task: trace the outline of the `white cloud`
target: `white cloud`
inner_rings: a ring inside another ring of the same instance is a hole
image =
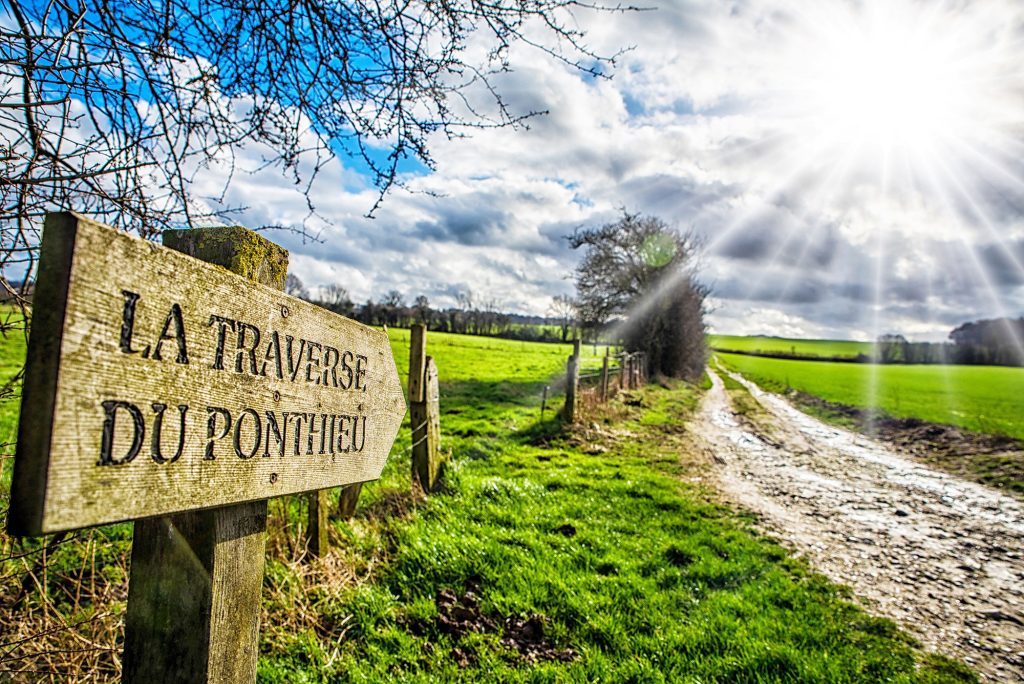
[[[692,227],[708,237],[707,276],[722,288],[711,323],[722,331],[798,335],[863,336],[898,328],[916,336],[942,337],[952,324],[982,315],[1023,314],[1024,296],[1012,270],[1024,260],[1024,118],[1020,113],[1023,10],[1014,3],[995,0],[970,5],[899,0],[903,12],[933,22],[895,24],[896,29],[947,35],[948,24],[978,35],[947,58],[966,60],[963,73],[992,76],[972,91],[985,93],[972,130],[938,133],[929,153],[905,150],[881,164],[872,146],[841,138],[800,101],[804,66],[811,70],[826,56],[800,53],[886,3],[876,1],[705,2],[665,3],[658,11],[580,16],[593,47],[604,53],[629,44],[612,81],[585,78],[524,45],[512,50],[515,71],[495,81],[514,112],[549,110],[551,114],[529,121],[529,130],[474,130],[467,139],[433,141],[438,170],[409,181],[416,193],[394,192],[373,220],[363,217],[375,198],[356,173],[339,163],[327,167],[313,193],[319,212],[333,224],[323,226],[322,243],[303,242],[294,235],[276,235],[293,252],[292,269],[311,287],[338,279],[358,302],[396,288],[411,299],[422,292],[438,305],[454,303],[453,291],[468,288],[511,309],[543,314],[552,295],[570,291],[569,275],[577,258],[562,238],[576,227],[613,219],[620,207],[655,213],[682,228]],[[247,207],[242,223],[298,225],[308,217],[299,193],[270,170],[238,177],[227,200]],[[255,151],[244,160],[255,168]]]

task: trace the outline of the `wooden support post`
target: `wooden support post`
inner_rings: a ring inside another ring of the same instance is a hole
[[[619,390],[621,391],[626,389],[626,369],[628,354],[624,353],[619,353]]]
[[[426,327],[422,324],[413,324],[410,333],[410,354],[408,384],[409,403],[424,401],[424,387],[426,356]]]
[[[308,508],[307,550],[309,558],[319,558],[326,554],[329,548],[328,529],[328,515],[329,503],[328,490],[318,490],[307,494]]]
[[[570,423],[575,422],[577,413],[576,408],[576,404],[578,385],[578,356],[569,356],[567,363],[566,386],[566,398],[563,410],[563,420]]]
[[[340,488],[338,509],[340,518],[344,520],[349,520],[354,516],[361,491],[362,483],[354,483]]]
[[[413,428],[412,471],[414,481],[418,482],[423,491],[428,493],[434,490],[441,472],[440,453],[439,394],[437,369],[432,357],[427,356],[422,386],[424,400],[410,404],[410,412]]]
[[[541,411],[541,421],[543,421],[546,407],[547,395],[548,397],[549,386],[546,385],[543,390],[542,398]]]
[[[608,401],[609,362],[609,358],[606,354],[603,358],[600,385],[600,398],[602,403]]]
[[[265,560],[267,501],[263,500],[217,508],[135,521],[125,629],[123,681],[145,683],[184,682],[253,683],[256,676],[261,592]],[[221,266],[258,283],[283,290],[287,271],[288,252],[252,231],[239,227],[164,232],[163,241],[168,247]]]
[[[412,429],[412,479],[427,493],[433,491],[440,473],[440,456],[439,395],[437,370],[432,358],[426,355],[426,327],[422,324],[414,324],[411,331],[408,388],[410,407],[410,421]]]

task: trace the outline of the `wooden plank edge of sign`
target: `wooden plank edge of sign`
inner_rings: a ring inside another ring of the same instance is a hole
[[[7,532],[13,536],[37,536],[41,534],[56,391],[60,371],[59,363],[69,285],[69,279],[77,234],[79,216],[69,212],[46,214],[41,245],[37,287],[34,294],[24,378],[11,490],[21,494],[11,497],[7,525]]]

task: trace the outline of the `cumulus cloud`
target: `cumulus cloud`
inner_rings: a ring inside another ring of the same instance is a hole
[[[322,217],[318,242],[285,232],[274,236],[293,252],[292,269],[311,287],[339,281],[360,301],[396,288],[409,299],[424,293],[437,305],[454,304],[455,292],[469,290],[510,310],[543,314],[553,295],[572,292],[569,277],[578,258],[563,239],[577,227],[612,221],[621,208],[655,214],[684,230],[693,230],[706,240],[703,276],[716,289],[712,327],[725,332],[852,337],[898,330],[920,339],[943,338],[951,325],[976,317],[1024,314],[1024,126],[1018,110],[1024,79],[1016,65],[1024,55],[1024,9],[1009,0],[990,0],[982,10],[959,3],[816,1],[779,2],[690,0],[630,14],[581,13],[591,46],[607,54],[627,45],[611,80],[584,77],[529,46],[516,46],[511,55],[515,70],[495,82],[513,112],[548,111],[524,129],[477,129],[461,140],[434,139],[437,170],[408,177],[409,192],[393,192],[372,220],[363,215],[373,205],[374,191],[342,160],[326,167],[312,195]],[[922,26],[904,20],[929,9],[944,59],[973,59],[949,78],[992,77],[969,92],[980,93],[971,130],[948,128],[925,147],[878,139],[859,129],[846,137],[805,98],[826,55],[808,52],[872,19],[864,14],[875,10],[915,42]],[[240,220],[250,225],[310,225],[303,199],[270,169],[237,177],[226,201],[247,207]],[[965,44],[947,44],[953,26],[971,39]]]

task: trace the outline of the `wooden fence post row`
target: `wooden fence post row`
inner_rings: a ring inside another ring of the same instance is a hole
[[[287,251],[240,227],[166,232],[163,248],[69,213],[48,215],[43,233],[7,525],[12,536],[35,536],[122,521],[135,520],[122,675],[126,682],[250,682],[255,681],[268,500],[378,478],[405,414],[405,403],[387,335],[280,292],[287,274]],[[317,550],[323,550],[321,507],[315,509]]]

